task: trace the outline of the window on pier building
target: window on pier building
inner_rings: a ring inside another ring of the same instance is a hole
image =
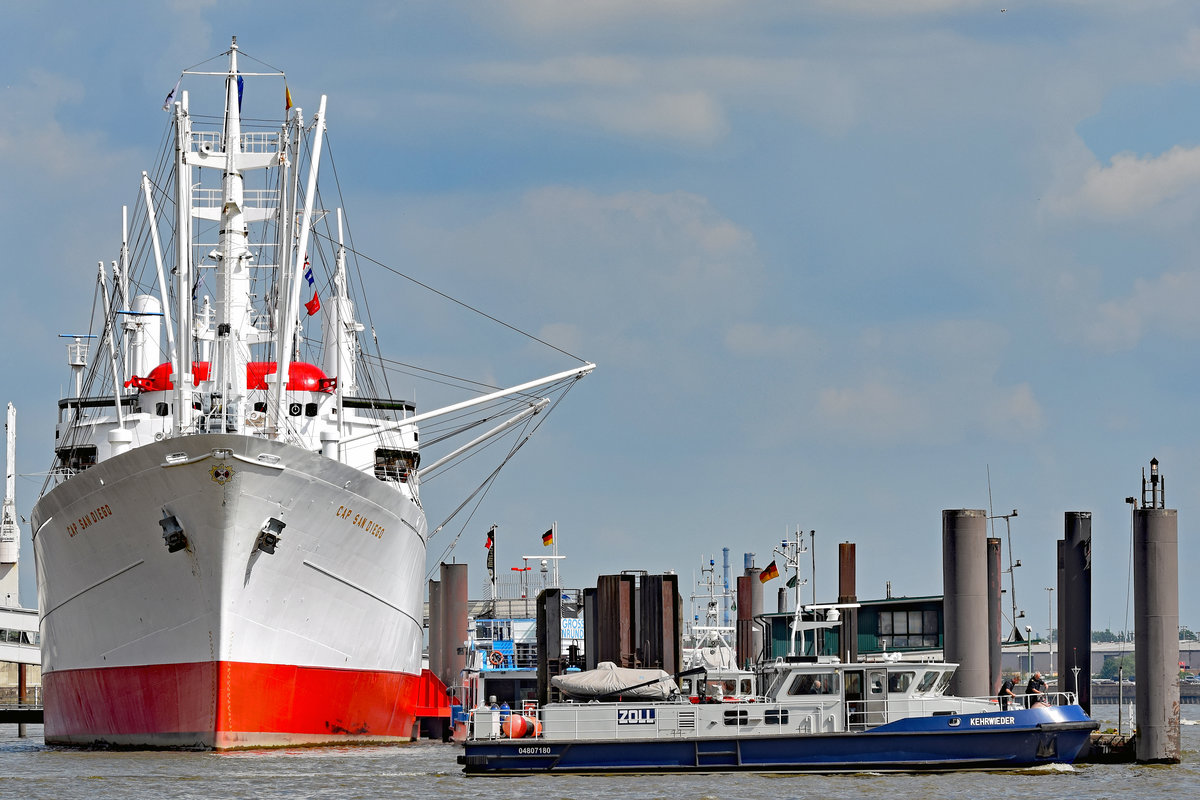
[[[886,646],[890,649],[896,649],[930,647],[938,647],[940,634],[937,611],[930,609],[924,610],[910,610],[880,611],[878,617],[878,636],[886,641]]]

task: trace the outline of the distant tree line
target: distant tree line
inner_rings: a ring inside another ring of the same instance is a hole
[[[1091,639],[1093,643],[1107,643],[1132,642],[1134,638],[1133,631],[1122,631],[1115,633],[1107,628],[1102,631],[1093,631]],[[1180,641],[1196,641],[1200,640],[1200,636],[1185,626],[1179,627],[1179,637]]]

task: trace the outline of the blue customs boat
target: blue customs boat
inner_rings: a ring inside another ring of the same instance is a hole
[[[787,656],[759,666],[756,684],[762,694],[710,693],[702,668],[609,690],[584,702],[555,702],[523,714],[484,708],[472,710],[461,763],[467,775],[504,775],[538,773],[626,773],[745,770],[758,772],[933,771],[1016,768],[1074,761],[1097,726],[1068,692],[1048,696],[1050,702],[1001,710],[995,698],[964,698],[946,694],[957,664],[935,661],[902,661],[896,657],[846,664],[831,656]],[[840,624],[836,606],[809,606],[816,619],[803,627],[832,627]],[[578,684],[581,698],[594,683],[582,673],[561,689],[569,693]],[[644,689],[657,687],[661,699],[645,699]]]

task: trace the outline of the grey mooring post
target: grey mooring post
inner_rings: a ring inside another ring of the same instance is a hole
[[[1178,675],[1178,540],[1177,510],[1165,508],[1165,482],[1160,474],[1157,458],[1151,460],[1149,481],[1143,472],[1141,505],[1133,510],[1133,554],[1135,631],[1136,721],[1135,759],[1140,763],[1179,763],[1181,754],[1180,731],[1180,697]]]
[[[979,697],[991,694],[989,643],[986,514],[983,510],[943,510],[943,557],[945,656],[947,661],[956,662],[960,665],[951,682],[950,692],[956,696]]]
[[[1059,691],[1077,692],[1079,705],[1090,714],[1091,710],[1090,673],[1092,616],[1091,612],[1092,596],[1091,558],[1092,512],[1077,511],[1064,513],[1064,538],[1059,541],[1059,577],[1058,652],[1057,667]],[[1077,681],[1074,677],[1076,668],[1082,673]]]

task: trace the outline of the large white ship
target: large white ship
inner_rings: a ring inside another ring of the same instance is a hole
[[[325,127],[325,97],[309,120],[295,106],[280,72],[241,69],[236,40],[216,70],[186,70],[164,107],[174,119],[160,174],[143,174],[137,219],[124,223],[117,260],[99,266],[96,327],[68,344],[75,391],[60,401],[53,470],[32,515],[40,607],[46,743],[211,749],[411,739],[421,662],[427,523],[419,495],[420,480],[445,460],[421,468],[417,427],[484,408],[493,419],[506,402],[510,418],[445,457],[451,458],[542,410],[549,396],[591,371],[591,364],[422,414],[384,390],[387,381],[372,375],[347,276],[341,209],[323,209],[317,182]],[[267,124],[242,112],[243,86],[268,84],[282,120]],[[189,87],[215,82],[223,84],[216,116],[200,116],[189,109]]]

